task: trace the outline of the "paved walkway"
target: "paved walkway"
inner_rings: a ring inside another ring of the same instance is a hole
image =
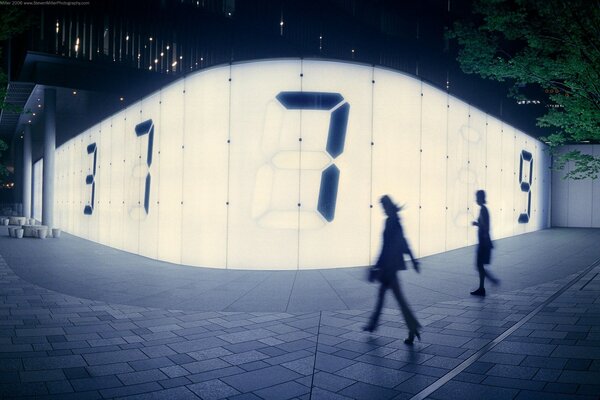
[[[362,269],[323,271],[271,272],[292,285],[271,297],[278,308],[271,312],[257,289],[272,281],[267,272],[213,270],[174,266],[123,253],[72,237],[43,241],[0,238],[0,317],[0,398],[35,398],[222,399],[598,399],[600,387],[600,230],[555,229],[499,241],[494,267],[504,282],[484,299],[465,296],[476,278],[471,264],[463,265],[464,258],[472,259],[472,248],[423,259],[423,274],[403,273],[404,287],[424,327],[422,340],[412,347],[404,346],[405,328],[395,308],[385,309],[380,328],[373,336],[362,332],[374,299],[375,286],[364,283]],[[208,292],[227,291],[211,305],[198,302],[205,296],[186,302],[179,290],[182,285],[203,285],[190,279],[200,280]],[[313,289],[311,302],[302,310],[303,289]],[[256,310],[228,311],[247,303],[256,304]],[[252,291],[242,283],[257,276]],[[135,288],[141,284],[150,291],[145,296]],[[153,303],[152,296],[159,296],[166,306]],[[331,289],[310,287],[325,281]],[[132,297],[123,296],[129,290],[136,292]],[[228,295],[235,299],[220,303]],[[177,294],[167,294],[171,287]]]

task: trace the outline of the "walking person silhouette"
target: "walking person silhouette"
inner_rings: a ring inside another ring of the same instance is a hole
[[[420,340],[420,334],[419,330],[421,326],[414,315],[401,291],[397,275],[397,271],[407,269],[404,259],[404,254],[408,254],[411,258],[414,269],[419,272],[419,264],[413,255],[404,236],[398,213],[401,209],[391,199],[387,194],[381,197],[380,202],[387,217],[383,234],[383,243],[381,252],[377,262],[373,269],[376,273],[377,277],[381,284],[379,289],[377,301],[376,305],[368,325],[364,326],[362,330],[372,332],[376,329],[383,305],[385,296],[387,290],[391,289],[399,305],[406,324],[409,330],[409,337],[403,342],[412,346],[415,336]]]
[[[493,284],[499,284],[499,280],[483,267],[487,264],[490,264],[491,258],[491,253],[493,246],[490,236],[490,219],[488,210],[486,206],[486,194],[484,190],[478,190],[476,193],[476,201],[480,208],[480,213],[477,221],[473,221],[471,224],[478,227],[478,245],[476,255],[476,265],[479,275],[479,288],[476,290],[471,292],[471,295],[481,296],[485,296],[486,293],[484,285],[486,276]]]

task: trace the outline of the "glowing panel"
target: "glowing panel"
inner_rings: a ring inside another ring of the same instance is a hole
[[[84,198],[84,207],[83,209],[84,215],[89,216],[98,211],[97,184],[99,177],[99,154],[98,149],[101,136],[101,125],[99,124],[89,130],[86,149],[84,155],[83,171],[86,196]],[[99,227],[100,219],[96,218],[83,218],[83,222],[85,226],[84,231],[87,230],[86,237],[90,240],[98,242],[99,238]]]
[[[229,186],[227,265],[231,267],[275,269],[288,268],[296,269],[298,265],[298,243],[299,163],[292,160],[299,160],[300,142],[300,111],[288,111],[276,97],[281,91],[301,91],[300,63],[283,61],[233,65],[231,72],[231,92]],[[284,165],[278,165],[272,160],[278,156],[285,158]]]
[[[128,222],[128,215],[125,211],[125,201],[126,197],[125,184],[125,154],[124,150],[126,130],[126,114],[128,110],[119,113],[112,119],[110,163],[111,172],[109,210],[110,220],[110,228],[109,245],[118,248],[123,248],[124,238],[123,232],[124,226]]]
[[[303,269],[368,265],[379,256],[384,218],[378,199],[388,193],[403,208],[400,214],[406,236],[416,256],[424,256],[476,243],[476,229],[470,225],[479,212],[473,196],[477,189],[486,189],[494,239],[544,228],[548,225],[549,161],[544,145],[494,118],[413,77],[380,68],[340,62],[295,59],[240,63],[200,71],[177,81],[108,118],[60,146],[56,152],[56,221],[65,231],[121,249],[164,261],[221,268],[270,269]],[[34,163],[33,214],[41,220],[42,161]],[[563,220],[578,218],[565,213]]]
[[[158,258],[164,260],[177,263],[181,263],[181,230],[183,201],[182,194],[182,179],[184,146],[183,141],[184,84],[183,79],[161,90],[160,117],[160,123],[154,133],[154,140],[158,142],[160,150],[157,158],[159,169],[157,186],[158,184]],[[152,117],[144,115],[144,121]]]
[[[100,126],[100,136],[97,142],[97,168],[95,181],[96,185],[96,195],[95,193],[96,206],[94,212],[96,216],[94,219],[98,221],[98,242],[107,244],[110,239],[110,223],[111,225],[110,212],[111,174],[111,143],[113,118],[103,120]]]
[[[329,104],[323,104],[321,110],[306,110],[301,113],[301,156],[319,153],[327,155],[332,159],[324,168],[306,160],[301,162],[300,179],[300,229],[299,268],[332,267],[339,265],[365,265],[369,263],[369,233],[370,215],[372,114],[373,71],[357,65],[304,61],[302,67],[302,91],[328,94]],[[324,237],[337,237],[336,241],[323,241]],[[322,219],[320,225],[315,222],[317,217]],[[353,85],[347,84],[352,79]]]
[[[447,128],[448,112],[448,95],[428,85],[424,84],[422,88],[422,109],[428,111],[421,114],[421,141],[420,163],[421,167],[420,184],[419,231],[420,235],[419,244],[419,255],[423,256],[435,253],[446,246],[446,235],[445,231],[446,211]]]
[[[490,216],[491,231],[490,233],[493,240],[501,237],[502,230],[500,222],[502,213],[501,208],[502,192],[503,192],[501,184],[502,180],[502,161],[501,157],[502,141],[502,122],[492,117],[488,116],[487,121],[486,150],[487,154],[486,169],[486,189],[487,205]],[[474,202],[474,193],[472,196]]]
[[[226,265],[228,168],[229,108],[222,105],[229,104],[230,81],[228,68],[217,68],[190,76],[185,81],[184,141],[185,145],[183,164],[183,195],[182,242],[182,264],[222,267]]]
[[[477,179],[474,172],[469,168],[468,157],[470,128],[469,123],[469,105],[463,102],[450,97],[448,104],[448,141],[447,178],[447,193],[446,244],[446,250],[467,246],[469,230],[473,229],[471,223],[477,216],[478,211],[473,208],[474,193],[469,192]]]
[[[137,126],[144,120],[142,105],[143,101],[127,109],[125,115],[123,145],[124,150],[123,163],[123,180],[124,210],[125,214],[124,223],[122,228],[123,236],[123,246],[124,250],[136,253],[139,253],[139,243],[140,221],[145,215],[142,192],[145,184],[147,168],[146,167],[146,152],[142,148],[143,144],[146,140],[147,134],[141,141],[137,134]]]
[[[471,214],[475,220],[479,212],[479,207],[475,201],[475,192],[478,190],[485,190],[487,186],[486,177],[486,163],[487,159],[486,134],[486,115],[473,107],[469,108],[469,122],[467,128],[461,132],[463,139],[467,142],[468,148],[468,159],[467,164],[470,178],[467,184],[467,195],[469,206],[469,211],[473,210]],[[478,239],[477,229],[471,226],[468,230],[468,244],[471,245],[477,243]],[[492,201],[491,197],[486,201]]]
[[[520,154],[520,150],[516,150],[516,133],[513,127],[503,124],[501,131],[502,142],[501,149],[502,176],[501,183],[502,190],[501,205],[501,213],[500,220],[495,223],[499,223],[501,228],[500,237],[505,237],[512,236],[518,223],[518,214],[517,214],[514,201],[517,194],[521,197],[521,190],[518,184],[518,157]]]
[[[157,130],[160,125],[160,94],[156,93],[142,100],[142,113],[138,123],[132,126],[132,131],[128,131],[129,139],[135,142],[135,152],[137,159],[133,169],[131,179],[136,190],[134,198],[130,202],[132,208],[129,211],[128,220],[139,227],[138,244],[140,254],[153,258],[158,258],[158,246],[159,186],[158,175],[159,167]]]
[[[418,255],[419,240],[420,137],[421,121],[421,82],[413,79],[397,79],[403,77],[394,72],[375,68],[374,73],[373,102],[372,191],[371,196],[372,212],[370,262],[375,262],[381,247],[382,230],[385,216],[382,211],[379,201],[382,195],[387,194],[398,204],[403,206],[401,216],[405,234],[414,252]]]

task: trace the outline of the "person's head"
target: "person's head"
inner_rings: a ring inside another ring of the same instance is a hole
[[[486,204],[486,194],[484,190],[478,190],[476,193],[476,201],[479,206]]]
[[[401,208],[396,205],[391,199],[388,195],[385,195],[380,198],[380,202],[383,208],[386,215],[391,216],[396,215]]]

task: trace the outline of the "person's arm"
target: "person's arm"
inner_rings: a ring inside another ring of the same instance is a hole
[[[489,232],[489,227],[490,223],[489,218],[489,213],[487,209],[484,205],[481,209],[480,216],[478,222],[478,226],[483,230],[486,232]]]
[[[414,256],[404,236],[402,234],[402,238],[404,250],[404,254],[408,254],[411,259],[414,269],[418,272],[420,272],[419,263],[417,259]]]

